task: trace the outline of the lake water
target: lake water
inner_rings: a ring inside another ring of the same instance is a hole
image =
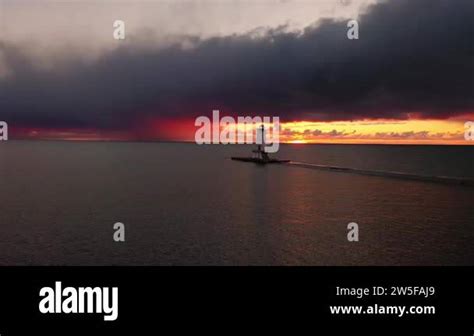
[[[0,143],[0,264],[5,265],[474,265],[474,187],[453,185],[316,170],[288,165],[272,165],[262,166],[229,160],[230,156],[247,155],[250,149],[245,146],[198,146],[194,144],[175,143],[49,142],[9,141]],[[302,162],[365,169],[399,171],[415,174],[474,178],[474,146],[288,145],[283,145],[276,156]],[[113,225],[117,222],[125,223],[127,240],[121,244],[113,241]],[[347,225],[351,221],[359,224],[359,242],[347,242]]]

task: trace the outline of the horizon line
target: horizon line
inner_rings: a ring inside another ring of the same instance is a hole
[[[296,146],[309,145],[371,145],[394,146],[470,146],[474,145],[474,141],[458,140],[454,140],[442,142],[434,142],[427,139],[425,143],[422,139],[416,142],[405,141],[371,142],[330,141],[312,142],[281,141],[279,145],[292,145]],[[128,139],[72,139],[50,138],[28,139],[30,138],[13,138],[6,141],[0,141],[0,143],[4,142],[19,141],[44,142],[82,142],[86,143],[99,142],[134,143],[172,143],[195,144],[197,142],[190,140],[150,139],[151,140]],[[203,144],[205,145],[222,145],[226,146],[231,145],[244,145],[251,146],[256,144],[254,143],[247,144],[247,143],[240,144],[238,143],[225,144],[221,143],[215,144]]]

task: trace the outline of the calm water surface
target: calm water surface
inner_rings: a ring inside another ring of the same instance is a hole
[[[250,149],[243,146],[198,146],[193,144],[161,143],[30,142],[10,141],[0,144],[0,264],[7,265],[449,265],[474,265],[474,187],[469,187],[322,171],[282,165],[262,166],[228,160],[231,155],[246,155]],[[298,161],[356,168],[398,171],[420,174],[474,178],[474,147],[412,146],[370,146],[316,145],[312,146],[282,146],[278,156]],[[360,229],[360,242],[350,244],[346,238],[348,222],[358,222]],[[117,221],[126,225],[126,243],[114,243],[112,227]]]

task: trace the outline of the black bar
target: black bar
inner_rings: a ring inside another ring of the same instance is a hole
[[[246,335],[260,330],[268,332],[287,331],[293,334],[323,335],[330,334],[323,331],[331,329],[331,334],[347,333],[361,335],[374,334],[383,335],[390,331],[403,332],[409,336],[416,330],[428,334],[472,335],[474,310],[473,292],[474,268],[470,267],[288,267],[67,267],[2,267],[0,271],[0,332],[2,336],[32,334],[26,331],[33,326],[36,334],[49,334],[54,333],[66,335],[76,332],[87,335],[124,334],[163,334],[185,332],[193,334],[215,332],[222,334],[238,331]],[[119,287],[118,318],[114,321],[104,321],[102,314],[42,314],[38,307],[40,301],[39,292],[42,287],[54,287],[55,281],[61,281],[64,287]],[[375,305],[407,305],[434,306],[437,313],[397,317],[393,315],[331,315],[329,305]],[[436,293],[428,298],[421,296],[393,296],[356,298],[336,295],[337,286],[357,288],[377,286],[426,286],[436,288]]]

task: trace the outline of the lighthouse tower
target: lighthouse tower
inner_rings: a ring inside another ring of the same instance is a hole
[[[258,132],[257,135],[257,149],[252,151],[255,154],[256,158],[260,159],[266,162],[268,162],[270,159],[268,155],[265,151],[265,131],[263,123],[260,128],[259,127],[258,131],[262,132],[260,134],[261,138],[260,139]]]

